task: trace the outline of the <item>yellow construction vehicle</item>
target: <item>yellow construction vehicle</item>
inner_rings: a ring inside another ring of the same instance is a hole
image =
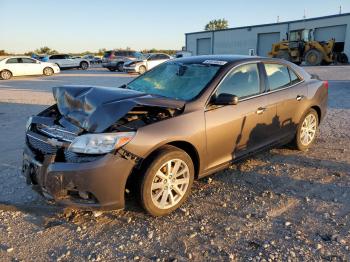
[[[335,39],[331,39],[327,41],[322,42],[316,41],[313,38],[312,30],[300,30],[298,31],[293,31],[287,34],[287,39],[277,43],[273,44],[271,52],[269,52],[269,56],[275,58],[279,58],[287,60],[296,64],[300,64],[304,62],[308,65],[316,66],[319,65],[326,65],[337,62],[344,63],[348,62],[347,56],[343,53],[336,49],[336,44]]]

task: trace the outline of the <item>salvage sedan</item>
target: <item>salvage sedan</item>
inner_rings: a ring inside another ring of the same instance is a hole
[[[145,210],[155,216],[165,215],[177,209],[189,196],[193,180],[212,174],[226,168],[234,162],[268,147],[292,142],[297,149],[305,151],[314,143],[320,122],[326,114],[328,91],[328,83],[308,74],[301,68],[291,63],[276,59],[239,56],[201,56],[169,60],[120,88],[69,86],[53,88],[53,94],[57,103],[27,121],[23,171],[29,184],[44,196],[60,204],[84,208],[115,209],[123,208],[127,181],[130,189],[136,191]]]

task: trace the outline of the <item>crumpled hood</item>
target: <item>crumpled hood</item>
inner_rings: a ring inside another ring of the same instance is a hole
[[[68,120],[72,123],[92,133],[98,133],[102,132],[128,113],[133,108],[138,105],[176,109],[182,109],[186,105],[184,101],[173,100],[147,94],[129,89],[105,87],[87,86],[62,86],[53,88],[53,94],[57,104],[59,112]]]

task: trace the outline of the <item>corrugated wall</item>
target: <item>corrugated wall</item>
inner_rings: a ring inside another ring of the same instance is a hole
[[[292,22],[288,23],[274,24],[262,26],[257,26],[211,32],[203,32],[188,34],[186,34],[186,43],[187,51],[191,51],[193,55],[197,55],[197,39],[202,38],[211,38],[212,44],[212,54],[236,54],[249,55],[249,49],[254,49],[257,54],[258,46],[258,34],[263,33],[275,33],[279,32],[281,40],[286,37],[286,33],[290,30],[291,31],[301,29],[314,29],[324,27],[339,25],[347,25],[346,30],[344,52],[350,57],[350,13],[349,15],[329,17],[330,18],[322,18],[310,20]]]

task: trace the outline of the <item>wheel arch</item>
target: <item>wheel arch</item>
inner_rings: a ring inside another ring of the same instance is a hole
[[[167,146],[172,146],[180,149],[184,151],[190,156],[194,166],[195,172],[194,176],[196,180],[197,179],[199,175],[200,167],[200,159],[198,151],[194,145],[186,141],[180,140],[175,140],[177,141],[173,141],[162,144],[152,150],[143,160],[139,169],[141,170],[147,166],[151,162],[153,157],[162,147]]]
[[[310,107],[310,109],[314,109],[317,113],[318,117],[318,124],[320,124],[322,114],[321,109],[319,106],[315,105],[314,105]]]
[[[12,76],[14,76],[13,72],[10,70],[5,68],[0,70],[0,74],[4,71],[9,71],[10,72]],[[1,79],[1,78],[0,77],[0,79]]]
[[[197,150],[191,143],[184,141],[174,141],[169,143],[166,145],[171,145],[181,149],[187,153],[191,158],[194,166],[195,172],[194,177],[197,179],[199,175],[200,165],[200,158]]]

